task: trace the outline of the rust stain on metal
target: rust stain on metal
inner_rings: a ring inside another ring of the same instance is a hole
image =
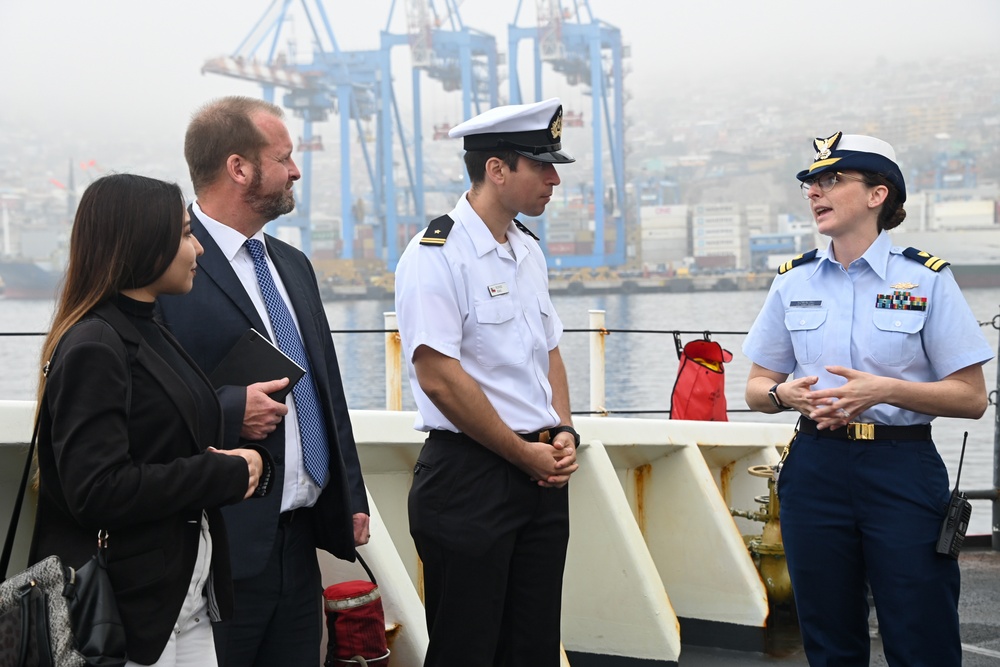
[[[403,406],[402,393],[402,352],[401,339],[397,330],[386,334],[386,406],[389,411],[401,411]]]
[[[720,493],[724,500],[727,504],[731,502],[730,493],[730,485],[732,480],[735,461],[721,468],[719,473],[720,477],[719,483],[720,489]]]
[[[387,647],[392,650],[395,639],[399,635],[402,628],[401,624],[397,623],[391,623],[386,625],[385,632]]]
[[[651,478],[652,469],[651,464],[645,464],[634,469],[633,473],[635,489],[636,505],[636,521],[641,532],[645,535],[646,527],[645,501],[647,480]]]

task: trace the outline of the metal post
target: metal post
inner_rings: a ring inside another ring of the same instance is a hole
[[[998,364],[996,390],[993,394],[994,398],[995,425],[994,430],[994,462],[993,485],[994,490],[1000,489],[1000,364]],[[1000,551],[1000,499],[994,497],[992,504],[992,536],[991,545],[993,551]],[[1000,314],[993,319],[995,328],[1000,319]],[[998,341],[998,358],[1000,358],[1000,341]]]
[[[589,319],[591,332],[590,337],[590,410],[597,416],[606,416],[605,377],[605,338],[607,334],[605,327],[605,310],[589,310]]]
[[[385,344],[385,373],[386,409],[392,411],[402,411],[402,356],[401,341],[398,331],[397,321],[395,312],[384,312]]]

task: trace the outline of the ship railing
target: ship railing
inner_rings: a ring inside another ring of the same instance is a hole
[[[585,329],[566,329],[565,333],[589,333],[589,362],[590,409],[586,411],[573,411],[573,414],[604,417],[614,414],[669,414],[671,410],[613,410],[606,406],[606,338],[613,333],[634,334],[657,334],[673,336],[676,348],[680,349],[680,334],[696,334],[708,339],[713,335],[746,335],[747,331],[697,331],[630,329],[610,329],[606,327],[606,310],[589,310],[589,327]],[[385,336],[385,390],[387,410],[402,410],[403,356],[395,312],[385,312],[384,317],[385,329],[381,331]],[[992,488],[968,490],[964,492],[970,500],[990,501],[992,505],[992,548],[1000,552],[1000,409],[997,404],[1000,387],[1000,364],[998,364],[996,386],[988,395],[989,406],[994,406],[994,455]],[[1000,331],[1000,312],[991,320],[978,322],[981,327],[991,326],[995,331]],[[727,407],[727,412],[752,412],[748,409],[731,409]],[[998,358],[1000,358],[1000,340],[998,340]]]
[[[670,414],[670,409],[617,409],[608,407],[606,397],[606,341],[610,334],[647,334],[672,336],[679,350],[681,335],[700,335],[707,339],[714,335],[745,335],[747,331],[716,331],[663,329],[615,329],[606,327],[606,312],[602,310],[589,310],[589,327],[581,329],[566,329],[565,333],[589,335],[589,381],[590,393],[588,410],[575,410],[573,414],[582,416],[605,417],[613,415]],[[385,312],[383,329],[332,330],[330,334],[382,334],[385,339],[385,410],[403,411],[403,354],[394,312]],[[988,393],[989,404],[994,407],[994,440],[993,488],[965,490],[968,499],[992,502],[992,545],[995,550],[1000,550],[1000,409],[997,405],[1000,394],[1000,363],[998,368],[995,388]],[[0,337],[30,337],[44,336],[45,332],[0,332]],[[980,326],[1000,331],[1000,312],[990,320],[978,322]],[[752,412],[747,408],[727,408],[728,413]],[[1000,358],[1000,343],[998,343],[998,358]]]

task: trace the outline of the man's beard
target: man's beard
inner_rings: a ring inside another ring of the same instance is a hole
[[[245,203],[256,213],[264,217],[267,221],[271,221],[282,215],[289,213],[294,209],[295,204],[293,192],[285,189],[269,194],[262,193],[262,179],[260,166],[256,165],[252,179],[244,196]]]

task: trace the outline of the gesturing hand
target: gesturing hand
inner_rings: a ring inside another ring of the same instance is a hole
[[[881,378],[872,374],[841,366],[826,366],[826,370],[830,373],[845,378],[846,382],[842,386],[809,392],[808,398],[813,405],[813,409],[808,414],[809,418],[817,422],[817,428],[835,429],[857,419],[858,415],[881,401],[879,385]]]

